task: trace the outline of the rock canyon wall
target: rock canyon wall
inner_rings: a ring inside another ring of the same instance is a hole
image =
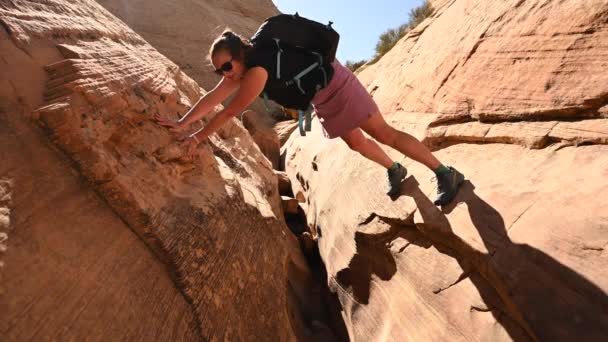
[[[318,234],[320,254],[326,264],[330,285],[339,295],[352,341],[510,341],[602,341],[608,334],[608,278],[604,270],[608,257],[608,205],[605,200],[608,187],[608,2],[601,0],[565,0],[505,1],[453,0],[434,1],[435,13],[408,34],[376,64],[367,66],[357,74],[379,105],[390,125],[418,137],[430,146],[441,161],[462,171],[467,179],[453,204],[440,209],[432,204],[436,186],[431,181],[433,173],[388,147],[389,154],[408,168],[410,176],[404,181],[400,198],[392,199],[385,195],[387,188],[385,170],[348,149],[342,141],[323,140],[318,121],[306,138],[292,135],[285,148],[287,173],[293,180],[293,191],[304,196],[308,222]]]
[[[0,250],[0,331],[9,340],[37,339],[164,340],[294,340],[298,335],[300,313],[294,311],[305,292],[307,268],[294,237],[283,221],[276,174],[238,119],[231,122],[202,146],[199,158],[193,163],[182,158],[183,151],[170,133],[150,120],[156,114],[177,119],[205,92],[177,66],[95,1],[0,1],[0,115],[1,127],[0,204],[1,209]],[[298,285],[288,283],[295,273],[300,277]],[[257,19],[265,11],[250,12]],[[254,7],[240,3],[242,11]],[[218,0],[216,16],[223,10]]]

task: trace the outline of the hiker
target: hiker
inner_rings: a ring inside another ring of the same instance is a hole
[[[282,14],[267,20],[250,41],[228,30],[222,33],[212,44],[208,57],[218,75],[223,76],[215,88],[206,94],[178,121],[156,117],[158,123],[178,132],[204,117],[236,90],[235,98],[202,129],[190,135],[183,144],[189,158],[193,157],[197,146],[233,117],[244,111],[258,96],[271,99],[288,108],[306,109],[311,103],[322,125],[324,133],[329,138],[340,137],[351,149],[386,168],[389,182],[388,196],[398,196],[401,182],[406,176],[407,169],[398,162],[393,162],[376,141],[394,148],[410,158],[425,165],[436,174],[438,185],[435,205],[445,205],[453,199],[465,177],[453,167],[446,166],[436,159],[427,147],[411,135],[397,130],[386,123],[375,102],[357,78],[335,58],[338,36],[329,25],[320,24],[298,16]],[[317,51],[328,48],[327,44],[314,51],[302,51],[301,47],[309,41],[323,41],[319,38],[305,40],[307,37],[296,37],[307,34],[306,24],[318,35],[320,31],[331,36],[323,42],[334,44],[322,54]],[[304,42],[285,44],[291,39],[300,39]],[[297,24],[299,29],[288,31]],[[369,134],[374,140],[366,137],[363,132]],[[274,37],[283,34],[281,40]],[[268,34],[275,35],[268,39]]]

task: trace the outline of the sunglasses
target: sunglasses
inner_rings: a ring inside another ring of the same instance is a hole
[[[227,72],[231,71],[233,69],[232,60],[231,58],[231,60],[226,62],[222,64],[220,68],[216,69],[215,68],[215,73],[221,76],[223,76],[224,73]]]

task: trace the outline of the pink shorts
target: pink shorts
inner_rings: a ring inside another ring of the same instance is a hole
[[[352,130],[361,126],[371,115],[379,111],[378,107],[374,100],[354,74],[336,59],[332,64],[334,70],[334,74],[328,86],[317,93],[312,100],[313,107],[323,126],[325,135],[330,138],[339,137]]]

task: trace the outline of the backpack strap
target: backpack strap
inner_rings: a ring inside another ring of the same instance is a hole
[[[280,73],[281,65],[281,55],[283,52],[283,51],[280,46],[279,41],[280,43],[280,39],[276,38],[274,38],[275,43],[276,41],[277,49],[277,60],[276,64],[277,66],[276,71],[276,75],[277,79],[280,79],[281,77]]]
[[[293,77],[292,81],[288,82],[289,85],[293,82],[295,82],[296,83],[300,91],[304,94],[306,93],[301,86],[300,79],[307,74],[316,68],[319,64],[320,63],[316,62],[311,65]]]
[[[311,114],[312,110],[309,108],[305,113],[305,131],[311,132],[311,124],[312,119]]]
[[[299,131],[301,136],[306,136],[306,133],[304,125],[304,113],[302,110],[298,110],[298,123]]]
[[[317,52],[311,51],[312,54],[316,55],[319,60],[319,68],[322,72],[324,80],[324,86],[322,87],[326,87],[327,85],[327,74],[325,69],[323,66],[323,56]]]
[[[299,73],[295,76],[294,76],[292,80],[287,82],[287,86],[295,82],[301,93],[304,94],[306,93],[301,86],[300,79],[312,71],[316,68],[322,70],[324,87],[328,86],[327,85],[327,75],[326,71],[323,66],[323,58],[320,54],[315,52],[310,52],[318,57],[319,61],[314,63]],[[319,90],[319,88],[316,89]]]
[[[266,92],[261,93],[263,94],[264,103],[266,111],[266,112],[270,113],[271,111],[268,104],[268,96]]]

